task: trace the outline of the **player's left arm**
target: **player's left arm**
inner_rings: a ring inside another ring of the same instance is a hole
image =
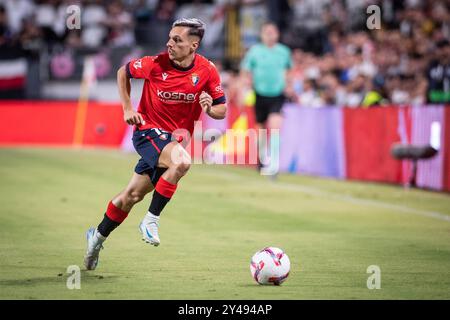
[[[224,119],[226,115],[226,112],[227,108],[225,103],[214,104],[214,100],[213,99],[207,92],[203,91],[200,96],[200,104],[203,110],[206,114],[212,118],[217,120]]]
[[[226,116],[227,107],[226,106],[226,100],[225,95],[222,88],[219,73],[215,67],[211,62],[210,77],[204,90],[201,94],[199,98],[200,105],[205,113],[212,118],[217,120],[224,119]]]

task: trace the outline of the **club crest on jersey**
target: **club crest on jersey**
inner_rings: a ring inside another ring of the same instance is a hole
[[[135,61],[133,65],[135,69],[142,68],[142,62],[140,58],[139,60]]]
[[[195,73],[194,72],[191,76],[191,80],[193,85],[196,86],[199,81],[199,76]]]

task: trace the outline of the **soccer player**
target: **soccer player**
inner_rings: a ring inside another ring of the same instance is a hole
[[[185,129],[192,135],[194,123],[200,116],[202,111],[214,119],[223,119],[226,114],[225,96],[222,89],[218,72],[213,64],[204,57],[196,53],[205,31],[204,23],[196,18],[176,20],[172,26],[167,44],[167,51],[155,56],[146,56],[140,59],[133,60],[118,70],[117,77],[118,86],[124,113],[124,121],[130,125],[134,125],[133,144],[140,157],[128,186],[110,201],[103,219],[97,228],[90,228],[87,232],[87,252],[84,259],[86,269],[93,270],[98,265],[99,253],[103,243],[113,230],[123,222],[134,205],[143,199],[145,195],[154,190],[149,209],[139,226],[143,241],[155,246],[161,244],[158,230],[161,212],[175,193],[178,181],[189,171],[191,161],[189,155],[180,143],[180,138],[173,135],[174,131]],[[137,112],[133,110],[130,99],[131,78],[145,79],[141,100]]]
[[[286,74],[292,65],[290,48],[278,42],[279,36],[279,32],[277,26],[270,22],[266,22],[261,29],[261,43],[256,44],[250,48],[241,63],[241,72],[244,78],[250,81],[257,97],[254,108],[256,121],[256,129],[268,129],[269,133],[274,129],[281,129],[282,117],[280,111],[284,102],[284,91],[286,87]],[[260,171],[263,166],[261,160],[268,164],[266,159],[264,159],[265,150],[264,139],[258,142],[259,147],[258,168]],[[278,139],[270,139],[270,144],[278,144]],[[279,150],[279,145],[274,145],[270,148],[275,151]]]

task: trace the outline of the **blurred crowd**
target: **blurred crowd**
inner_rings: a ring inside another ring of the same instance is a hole
[[[208,34],[218,35],[222,30],[214,32],[214,20],[217,10],[221,10],[227,1],[140,0],[0,0],[0,36],[3,42],[14,44],[19,43],[26,46],[33,40],[37,41],[39,45],[51,48],[62,46],[67,48],[100,49],[104,47],[127,47],[152,43],[156,40],[163,40],[158,44],[163,44],[167,37],[167,30],[174,20],[182,16],[194,15],[204,20],[208,25]],[[80,26],[76,27],[77,13]],[[79,7],[78,12],[73,6]],[[162,28],[165,32],[159,32]]]
[[[0,56],[14,52],[18,47],[32,56],[38,56],[48,48],[86,48],[94,50],[105,47],[132,47],[138,45],[153,44],[157,39],[160,45],[164,44],[167,34],[164,28],[168,28],[174,19],[183,16],[196,16],[206,21],[208,36],[204,39],[205,55],[211,54],[221,68],[224,83],[233,99],[245,101],[245,85],[239,75],[238,63],[232,63],[227,55],[228,24],[233,23],[227,16],[231,9],[237,12],[240,31],[240,47],[241,57],[250,46],[258,41],[258,29],[264,21],[274,21],[281,31],[281,41],[292,49],[293,68],[287,73],[288,84],[285,94],[290,101],[311,107],[342,105],[352,107],[396,104],[401,105],[421,105],[429,103],[450,103],[450,0],[217,0],[211,1],[147,0],[78,0],[0,0]],[[68,5],[76,4],[81,7],[81,29],[69,30],[66,26]],[[379,28],[368,28],[367,19],[372,14],[366,12],[368,5],[377,5],[380,9]],[[221,54],[213,53],[216,48],[221,48]]]
[[[317,29],[315,34],[326,34],[325,39],[315,44],[312,52],[305,46],[294,48],[293,54],[294,66],[289,76],[290,84],[287,94],[300,103],[309,106],[340,105],[353,106],[367,106],[383,104],[406,104],[419,105],[435,102],[450,102],[450,10],[450,1],[377,1],[383,9],[381,29],[367,30],[366,20],[352,19],[360,16],[342,8],[342,2],[336,1],[330,6],[323,5],[322,18],[323,25]],[[316,1],[324,3],[331,1]],[[362,1],[354,1],[355,4]],[[308,1],[298,1],[304,3]]]

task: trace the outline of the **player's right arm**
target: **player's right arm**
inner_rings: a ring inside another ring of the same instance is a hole
[[[146,56],[141,58],[132,60],[127,64],[118,70],[117,77],[119,92],[123,108],[124,114],[124,121],[131,125],[146,124],[141,114],[135,111],[132,106],[130,96],[131,87],[130,78],[150,80],[150,73],[153,67],[155,57]]]
[[[124,116],[124,120],[127,124],[131,125],[142,124],[146,124],[142,117],[142,115],[135,111],[132,106],[130,97],[131,87],[130,79],[127,74],[126,67],[122,66],[117,73],[117,80],[119,93],[123,109]]]

